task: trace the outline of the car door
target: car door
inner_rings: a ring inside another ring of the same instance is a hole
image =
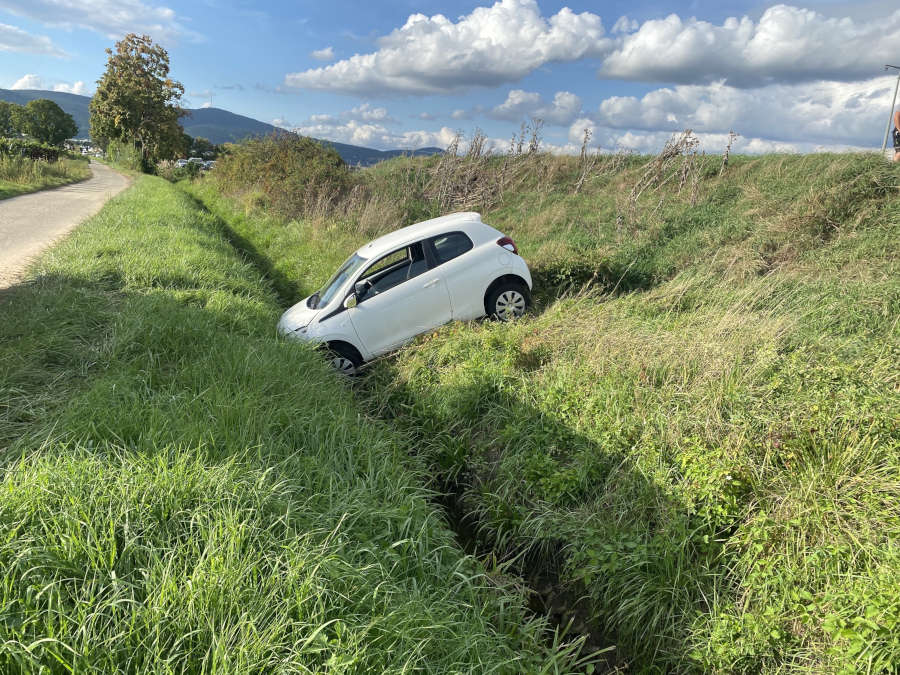
[[[371,288],[358,301],[357,306],[348,310],[354,329],[366,349],[374,355],[389,351],[415,336],[449,321],[451,317],[449,292],[439,268],[429,269],[421,241],[383,256],[371,265],[360,275],[359,280],[370,280]]]
[[[485,273],[483,256],[473,251],[474,245],[470,237],[462,231],[452,231],[429,238],[424,244],[429,248],[436,269],[442,270],[442,278],[446,281],[451,301],[452,319],[473,318],[483,313],[485,282]]]

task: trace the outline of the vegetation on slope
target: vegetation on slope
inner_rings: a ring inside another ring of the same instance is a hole
[[[76,182],[90,177],[91,172],[87,160],[64,158],[50,162],[0,153],[0,199]]]
[[[411,434],[411,448],[429,465],[437,487],[453,486],[483,549],[525,561],[520,571],[536,570],[534,584],[547,584],[580,620],[615,639],[622,661],[655,670],[742,672],[893,672],[900,664],[900,551],[900,451],[898,383],[900,292],[897,245],[900,214],[898,171],[872,155],[735,157],[723,168],[720,158],[703,157],[681,138],[681,146],[658,157],[550,158],[535,152],[502,157],[389,162],[359,176],[362,185],[391,185],[403,194],[379,203],[377,190],[366,204],[380,217],[363,222],[364,204],[284,222],[237,213],[234,229],[292,300],[315,288],[328,274],[313,261],[335,263],[366,238],[414,219],[390,214],[427,215],[460,208],[480,208],[486,220],[514,237],[534,270],[542,303],[534,317],[513,325],[453,324],[378,365],[363,385],[370,410]]]
[[[279,312],[272,289],[232,246],[223,224],[175,187],[158,178],[143,177],[37,263],[28,281],[4,292],[0,306],[0,594],[0,669],[4,672],[436,672],[564,672],[572,669],[571,647],[542,647],[543,623],[525,618],[521,594],[460,551],[438,513],[427,503],[422,468],[387,428],[362,421],[345,385],[336,379],[313,348],[277,340],[272,329]]]

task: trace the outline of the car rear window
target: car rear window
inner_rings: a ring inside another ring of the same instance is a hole
[[[465,233],[461,232],[452,232],[447,234],[437,236],[431,240],[435,253],[437,264],[443,264],[459,256],[473,248],[473,243]]]

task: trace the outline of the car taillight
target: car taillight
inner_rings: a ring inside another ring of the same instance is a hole
[[[511,238],[507,237],[503,237],[498,239],[496,243],[500,246],[513,253],[518,254],[517,248],[514,242]]]

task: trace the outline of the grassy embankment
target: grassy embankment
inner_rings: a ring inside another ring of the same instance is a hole
[[[15,196],[84,180],[90,177],[91,173],[87,160],[65,158],[50,162],[0,154],[0,200]]]
[[[194,191],[217,204],[288,301],[316,287],[340,259],[373,234],[449,208],[481,207],[488,221],[515,237],[539,281],[542,302],[535,316],[512,325],[452,324],[375,368],[362,385],[370,411],[393,420],[442,486],[452,485],[483,550],[523,559],[555,611],[568,611],[617,643],[622,661],[650,669],[731,672],[891,672],[900,666],[900,396],[898,390],[900,291],[900,174],[874,155],[817,156],[734,158],[721,176],[717,158],[608,158],[592,166],[578,194],[573,193],[585,166],[573,159],[534,158],[532,170],[498,179],[505,160],[482,161],[448,192],[433,189],[446,178],[434,160],[390,162],[361,173],[361,185],[371,187],[369,204],[293,220],[228,212],[216,189],[241,196],[234,180],[196,186]],[[259,194],[266,177],[247,176],[246,203],[272,208],[272,191]]]
[[[0,298],[0,672],[45,672],[567,672],[572,662],[567,648],[542,646],[543,623],[525,618],[521,593],[462,553],[426,496],[422,466],[386,427],[361,419],[350,393],[311,348],[275,339],[273,325],[280,311],[273,290],[231,245],[220,222],[162,179],[144,177],[31,267],[30,278]]]

